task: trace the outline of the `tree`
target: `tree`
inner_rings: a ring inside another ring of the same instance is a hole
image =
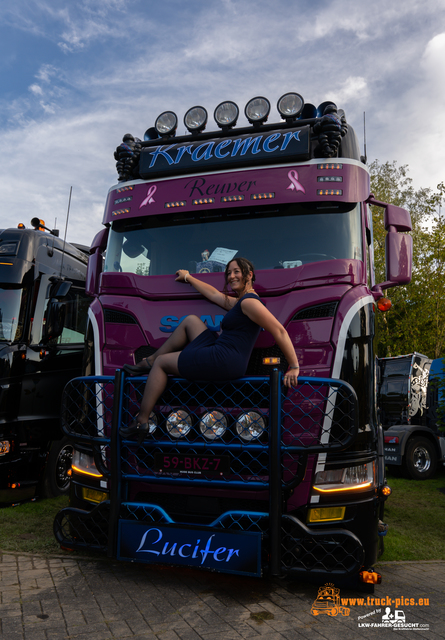
[[[377,351],[380,357],[403,354],[418,351],[430,357],[441,357],[445,354],[445,218],[440,208],[445,194],[445,187],[442,182],[434,193],[431,189],[420,189],[415,191],[406,165],[397,168],[396,162],[380,164],[377,160],[370,164],[371,180],[371,191],[377,199],[406,208],[410,213],[412,222],[413,252],[413,277],[409,285],[388,290],[393,306],[388,312],[378,314],[377,319],[378,336]],[[372,206],[373,217],[376,281],[381,282],[385,280],[385,240],[386,232],[383,225],[382,209]]]

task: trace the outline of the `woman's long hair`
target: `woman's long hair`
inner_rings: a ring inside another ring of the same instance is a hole
[[[252,272],[252,286],[255,281],[255,275],[254,266],[252,262],[245,258],[241,257],[235,257],[226,265],[225,274],[225,282],[223,292],[227,297],[228,293],[228,269],[230,264],[235,261],[240,269],[242,274],[242,280],[244,284],[246,284],[249,276],[249,273]]]

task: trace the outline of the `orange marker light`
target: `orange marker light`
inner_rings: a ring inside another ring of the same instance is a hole
[[[388,298],[384,297],[383,297],[378,300],[377,305],[379,310],[383,312],[385,312],[389,310],[392,306],[391,302]]]
[[[280,363],[280,357],[266,357],[264,358],[263,359],[263,364],[266,365],[279,365]]]
[[[380,584],[382,579],[381,575],[374,571],[361,571],[359,575],[360,579],[363,583],[372,584]]]

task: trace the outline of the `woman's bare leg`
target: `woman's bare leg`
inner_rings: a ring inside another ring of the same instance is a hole
[[[208,328],[201,319],[195,315],[190,315],[185,318],[175,329],[174,331],[159,349],[146,359],[152,365],[159,356],[180,351],[189,343]]]
[[[137,420],[141,425],[148,421],[150,414],[159,398],[167,386],[168,375],[179,375],[178,365],[177,364],[180,352],[163,354],[157,356],[152,368],[148,376]]]

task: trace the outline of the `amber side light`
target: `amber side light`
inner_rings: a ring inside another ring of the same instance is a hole
[[[382,578],[382,576],[376,572],[372,570],[370,571],[361,571],[359,575],[361,582],[369,584],[381,584]]]
[[[392,306],[392,305],[391,301],[387,298],[385,297],[381,297],[377,302],[378,309],[383,312],[385,312],[389,310]]]
[[[392,492],[392,488],[387,485],[386,485],[381,488],[381,495],[388,497]]]
[[[266,357],[264,358],[263,359],[263,364],[266,365],[279,365],[280,363],[280,357]]]

